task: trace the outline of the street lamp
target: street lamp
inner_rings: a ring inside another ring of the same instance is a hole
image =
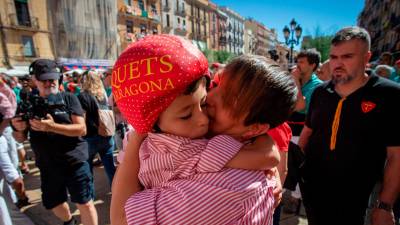
[[[290,60],[289,58],[290,63],[293,63],[293,50],[294,46],[299,44],[299,40],[302,34],[302,29],[300,25],[294,20],[296,19],[292,19],[290,23],[290,28],[287,26],[284,27],[283,31],[286,45],[290,46],[291,51],[290,54]],[[293,37],[295,36],[296,38]],[[290,36],[290,40],[289,38]]]

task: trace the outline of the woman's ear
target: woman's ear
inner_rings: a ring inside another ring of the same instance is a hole
[[[269,124],[263,124],[257,123],[255,124],[249,125],[247,130],[242,136],[243,139],[246,140],[247,140],[254,137],[258,136],[262,134],[264,134],[268,131],[270,127]]]

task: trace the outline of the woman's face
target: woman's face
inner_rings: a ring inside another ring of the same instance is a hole
[[[219,73],[220,81],[219,85],[210,90],[207,97],[207,111],[209,118],[210,122],[209,127],[209,133],[212,135],[224,134],[229,135],[241,141],[246,131],[248,131],[248,127],[244,126],[244,122],[245,116],[238,119],[233,118],[230,113],[231,108],[223,107],[224,94],[229,86],[225,85],[226,79],[229,79],[229,76],[223,76],[223,73]]]

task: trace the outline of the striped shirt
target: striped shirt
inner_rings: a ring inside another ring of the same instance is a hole
[[[275,184],[275,180],[267,180],[263,171],[255,171],[225,168],[225,164],[243,147],[241,143],[226,135],[219,135],[209,140],[205,139],[198,139],[194,140],[165,134],[150,134],[143,143],[139,152],[140,164],[139,178],[146,189],[131,196],[126,203],[125,208],[128,224],[272,224],[273,205],[274,201],[272,191]]]

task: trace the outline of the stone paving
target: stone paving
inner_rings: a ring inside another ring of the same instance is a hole
[[[22,209],[23,212],[37,225],[55,225],[62,224],[60,220],[54,216],[52,212],[47,210],[42,206],[40,184],[40,176],[38,168],[35,167],[33,161],[27,161],[31,167],[30,173],[25,175],[25,183],[27,191],[27,194],[32,204]],[[102,225],[110,224],[109,215],[109,209],[111,197],[110,188],[102,166],[94,167],[96,196],[95,203],[98,212],[99,220],[99,224]],[[308,225],[307,221],[304,216],[297,216],[293,214],[287,214],[283,213],[281,219],[281,225]],[[71,210],[79,221],[79,212],[73,204],[70,204]],[[299,215],[304,215],[304,210],[302,209]],[[28,152],[28,155],[32,157],[32,152]]]

